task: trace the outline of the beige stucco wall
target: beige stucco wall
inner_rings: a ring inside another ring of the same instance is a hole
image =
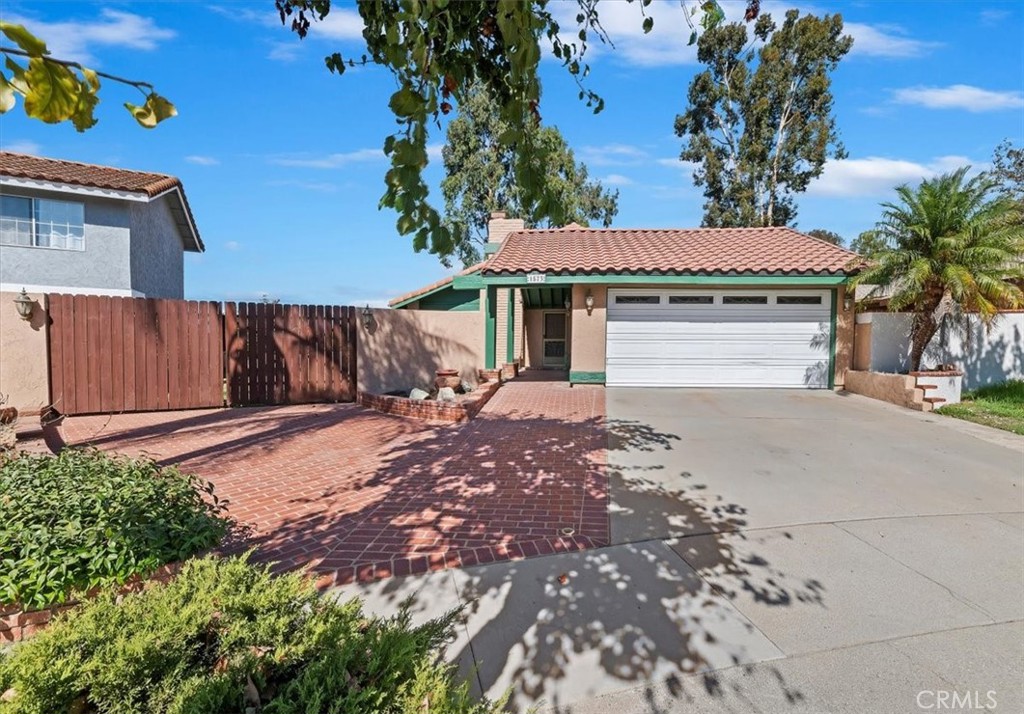
[[[854,348],[854,356],[853,369],[858,370],[866,370],[870,369],[871,363],[871,347],[872,325],[869,321],[864,323],[857,323],[855,327]]]
[[[29,294],[36,302],[31,320],[25,321],[18,316],[14,302],[19,293],[0,291],[0,393],[8,397],[7,405],[17,408],[22,415],[37,414],[49,404],[49,389],[47,335],[48,316],[45,309],[46,299],[44,293]]]
[[[436,368],[458,369],[464,379],[476,383],[476,371],[484,366],[484,317],[482,312],[373,309],[374,322],[369,330],[360,323],[358,327],[357,377],[359,390],[378,393],[415,387],[428,389],[433,385]]]
[[[846,286],[840,286],[837,291],[836,318],[836,352],[834,370],[836,388],[843,387],[846,372],[853,368],[855,356],[855,306],[852,302],[849,311],[844,306]]]
[[[573,284],[570,344],[570,372],[606,372],[605,360],[607,285]],[[588,292],[594,296],[594,306],[590,315],[585,307],[585,299]]]

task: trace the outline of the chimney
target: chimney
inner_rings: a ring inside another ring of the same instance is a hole
[[[522,219],[508,219],[504,211],[498,211],[490,213],[490,219],[488,223],[488,243],[493,244],[501,244],[510,233],[522,230],[526,227]]]

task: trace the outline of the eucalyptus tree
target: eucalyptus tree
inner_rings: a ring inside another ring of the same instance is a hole
[[[820,175],[827,159],[845,157],[834,118],[831,74],[852,46],[853,38],[843,35],[843,20],[839,14],[819,17],[790,9],[779,27],[767,13],[757,17],[751,37],[743,23],[721,24],[706,31],[697,42],[698,60],[707,68],[695,76],[689,84],[687,110],[676,118],[675,131],[684,141],[680,159],[697,165],[693,175],[695,185],[704,187],[704,225],[714,227],[791,225],[797,214],[795,195],[805,191],[811,181]]]
[[[480,260],[479,246],[487,242],[487,224],[491,212],[503,211],[511,217],[523,218],[528,227],[546,226],[554,223],[551,213],[543,210],[534,195],[524,192],[516,180],[514,150],[498,139],[509,127],[483,87],[476,87],[462,104],[459,116],[449,123],[442,152],[445,174],[441,187],[445,203],[445,222],[452,235],[454,253],[465,266]],[[563,221],[586,225],[594,223],[609,227],[618,209],[618,191],[606,190],[598,180],[590,178],[586,165],[576,160],[572,150],[556,127],[534,125],[528,128],[535,149],[530,158],[543,182],[542,192],[551,196]]]

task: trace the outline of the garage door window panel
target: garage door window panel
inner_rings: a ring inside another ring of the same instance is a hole
[[[710,295],[671,295],[669,298],[669,304],[674,305],[710,305],[714,304],[714,297]]]
[[[764,305],[768,304],[768,297],[765,295],[759,295],[755,296],[749,295],[727,295],[723,297],[723,305]]]
[[[807,296],[809,295],[791,296],[781,295],[776,298],[777,305],[790,305],[794,306],[805,305],[822,305],[822,297],[819,295]]]

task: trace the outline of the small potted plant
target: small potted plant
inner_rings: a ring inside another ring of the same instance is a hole
[[[461,384],[461,378],[457,369],[436,369],[435,387],[439,389],[446,387],[453,389],[458,389]]]

